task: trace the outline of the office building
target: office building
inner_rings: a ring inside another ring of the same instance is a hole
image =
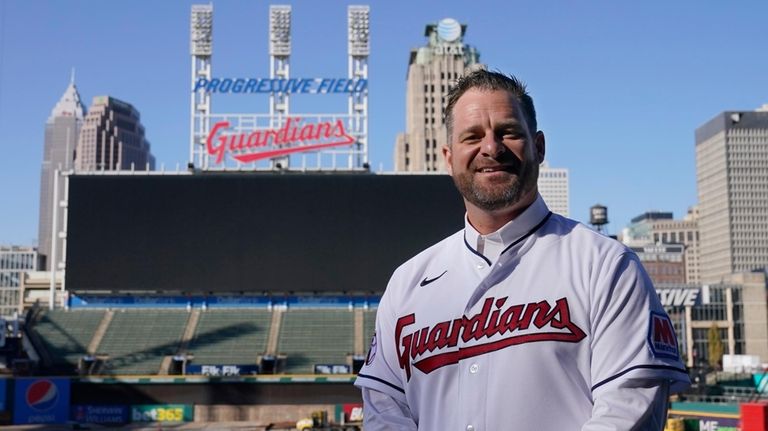
[[[697,181],[699,204],[700,256],[701,282],[715,282],[730,274],[760,270],[764,270],[768,264],[768,104],[756,111],[731,111],[723,112],[695,130]]]
[[[444,108],[447,102],[446,95],[453,84],[471,67],[479,67],[479,53],[475,48],[465,44],[463,40],[467,25],[459,24],[455,19],[447,18],[436,24],[427,25],[425,31],[427,45],[412,50],[410,54],[406,86],[406,131],[397,136],[394,159],[395,171],[408,172],[444,171],[442,148],[447,142],[447,135],[443,117]]]
[[[73,166],[74,156],[80,130],[85,113],[85,108],[82,103],[73,76],[63,95],[54,107],[46,123],[43,158],[41,170],[38,234],[38,251],[40,255],[42,269],[50,269],[49,256],[51,252],[52,235],[54,223],[54,191],[55,175],[57,170],[66,171],[71,170]],[[63,199],[64,187],[64,182],[59,180],[57,189],[58,200]],[[62,219],[62,211],[56,211],[56,223],[60,228]],[[60,258],[62,251],[60,244],[56,253]]]
[[[564,168],[555,168],[549,167],[548,163],[544,162],[540,167],[538,183],[538,190],[544,200],[551,211],[569,217],[569,191],[568,170]]]
[[[20,304],[20,289],[25,273],[29,271],[37,271],[39,262],[38,252],[32,247],[10,246],[0,246],[0,317],[5,317],[12,316],[14,312],[21,311]]]
[[[700,264],[699,260],[700,246],[700,234],[698,228],[698,206],[690,207],[687,214],[683,219],[673,219],[673,212],[649,211],[633,218],[628,226],[623,229],[621,241],[628,246],[641,248],[647,246],[673,244],[680,244],[684,246],[684,255],[683,260],[685,267],[684,283],[700,283]]]
[[[631,246],[630,248],[636,253],[654,284],[669,283],[681,284],[686,283],[685,274],[685,260],[684,253],[685,247],[681,244],[647,244],[643,246]]]
[[[153,170],[155,162],[154,156],[150,153],[150,143],[146,140],[144,128],[140,121],[140,114],[132,105],[109,96],[98,96],[93,98],[92,104],[84,120],[78,142],[75,163],[75,169],[79,172],[90,171],[123,170]]]

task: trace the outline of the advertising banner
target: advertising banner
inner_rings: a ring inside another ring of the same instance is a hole
[[[351,374],[351,366],[344,364],[317,364],[314,366],[315,374]]]
[[[183,404],[160,404],[156,405],[135,405],[131,407],[131,422],[186,422],[193,421],[193,409],[191,405]]]
[[[684,419],[685,429],[687,431],[735,431],[739,429],[740,423],[739,419],[735,418],[697,418],[695,419]]]
[[[129,407],[126,405],[76,405],[72,407],[72,420],[82,423],[107,424],[123,424],[129,422]]]
[[[344,418],[346,422],[357,422],[363,420],[363,408],[362,404],[356,403],[354,404],[344,404],[343,406]]]
[[[70,380],[63,378],[18,378],[15,383],[14,408],[14,424],[36,424],[53,423],[64,424],[69,420],[70,408]]]
[[[197,374],[209,376],[230,376],[253,375],[258,374],[259,370],[259,365],[198,365],[188,364],[186,367],[186,374]]]

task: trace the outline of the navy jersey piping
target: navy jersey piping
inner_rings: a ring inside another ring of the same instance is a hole
[[[509,250],[514,246],[518,244],[534,233],[544,225],[549,219],[553,215],[550,210],[547,215],[535,226],[527,233],[521,237],[516,240],[502,251],[501,254],[502,255]]]
[[[593,391],[599,387],[612,381],[634,370],[639,369],[657,369],[674,371],[682,373],[687,375],[686,370],[678,368],[673,366],[663,365],[637,365],[629,368],[592,386],[591,390]]]
[[[543,226],[549,219],[553,213],[550,210],[545,217],[535,226],[528,232],[516,240],[502,251],[499,255],[503,254],[516,245],[530,236]],[[480,257],[490,266],[492,265],[491,261],[486,257],[473,248],[466,240],[466,230],[464,233],[464,242],[467,248],[474,254]]]
[[[404,394],[405,394],[405,390],[401,388],[382,379],[377,377],[365,374],[359,373],[357,378],[365,378],[373,380],[379,382],[388,386]]]
[[[491,266],[492,264],[489,259],[470,246],[466,239],[466,231],[464,234],[464,242],[466,246],[470,251],[484,260],[487,264],[487,265]]]

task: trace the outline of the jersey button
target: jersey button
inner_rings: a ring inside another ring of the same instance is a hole
[[[472,364],[469,369],[470,371],[470,373],[474,374],[478,372],[479,368],[478,364]]]
[[[466,427],[466,431],[474,431],[475,429],[473,425],[469,425]]]
[[[483,269],[484,267],[484,265],[482,264],[478,264],[477,267],[477,269]]]

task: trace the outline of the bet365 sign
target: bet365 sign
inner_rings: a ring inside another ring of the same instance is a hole
[[[170,404],[168,405],[134,405],[131,409],[131,418],[132,422],[188,422],[193,420],[192,406],[183,404]]]

